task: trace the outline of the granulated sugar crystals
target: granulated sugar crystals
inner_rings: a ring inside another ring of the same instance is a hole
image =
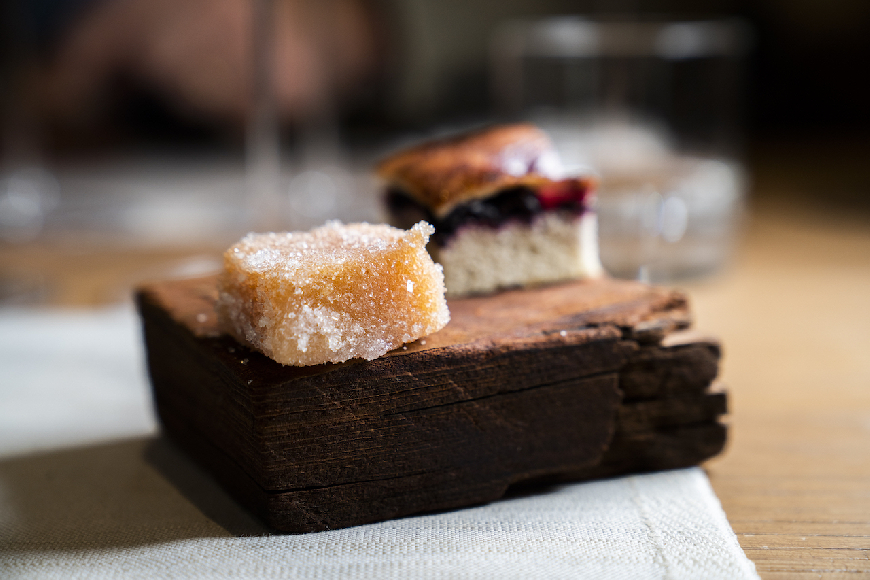
[[[357,357],[372,360],[393,349],[443,328],[449,320],[441,266],[434,263],[424,248],[434,228],[426,222],[419,222],[409,232],[382,225],[330,223],[308,232],[250,234],[224,253],[224,270],[219,280],[218,319],[223,330],[282,364],[300,366],[343,361]]]

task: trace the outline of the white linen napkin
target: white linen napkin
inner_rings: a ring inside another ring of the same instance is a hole
[[[583,578],[608,579],[757,578],[754,567],[742,551],[702,470],[696,468],[554,487],[476,507],[306,535],[271,535],[178,451],[157,434],[142,363],[142,346],[135,314],[129,308],[106,311],[0,311],[0,577],[7,578]]]

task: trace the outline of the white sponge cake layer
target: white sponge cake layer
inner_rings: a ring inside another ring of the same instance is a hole
[[[447,293],[452,296],[489,292],[501,288],[539,284],[571,279],[596,277],[602,274],[598,251],[596,215],[592,212],[585,212],[579,217],[560,212],[546,212],[536,217],[530,224],[517,221],[509,222],[496,229],[483,226],[467,226],[457,231],[444,247],[431,247],[435,260],[443,266]]]

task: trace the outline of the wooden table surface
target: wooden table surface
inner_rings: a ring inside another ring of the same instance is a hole
[[[782,197],[755,202],[732,268],[710,280],[682,285],[692,296],[698,327],[720,335],[726,347],[722,378],[731,389],[731,441],[725,455],[708,463],[707,472],[743,548],[763,578],[855,578],[854,573],[870,573],[870,220],[866,214],[818,212],[813,206]],[[36,244],[29,246],[0,246],[0,267],[6,292],[60,305],[94,305],[127,295],[130,285],[183,265],[190,253],[110,249],[95,253]],[[218,252],[203,250],[197,259],[217,257]]]
[[[731,389],[731,440],[726,454],[707,465],[709,477],[741,544],[763,578],[853,578],[856,572],[870,573],[870,222],[865,215],[834,215],[780,200],[759,203],[751,218],[733,268],[715,280],[685,286],[693,298],[698,326],[721,335],[725,346],[722,378]]]

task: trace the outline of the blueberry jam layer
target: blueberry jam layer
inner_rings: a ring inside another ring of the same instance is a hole
[[[407,229],[420,220],[425,220],[434,226],[436,231],[432,238],[433,242],[442,246],[461,228],[472,225],[496,229],[509,222],[519,222],[530,224],[536,216],[549,211],[569,212],[579,217],[585,210],[588,187],[578,180],[564,180],[534,189],[523,186],[506,189],[488,198],[476,199],[458,206],[440,220],[431,211],[398,188],[388,188],[386,194],[386,204],[397,226]]]

